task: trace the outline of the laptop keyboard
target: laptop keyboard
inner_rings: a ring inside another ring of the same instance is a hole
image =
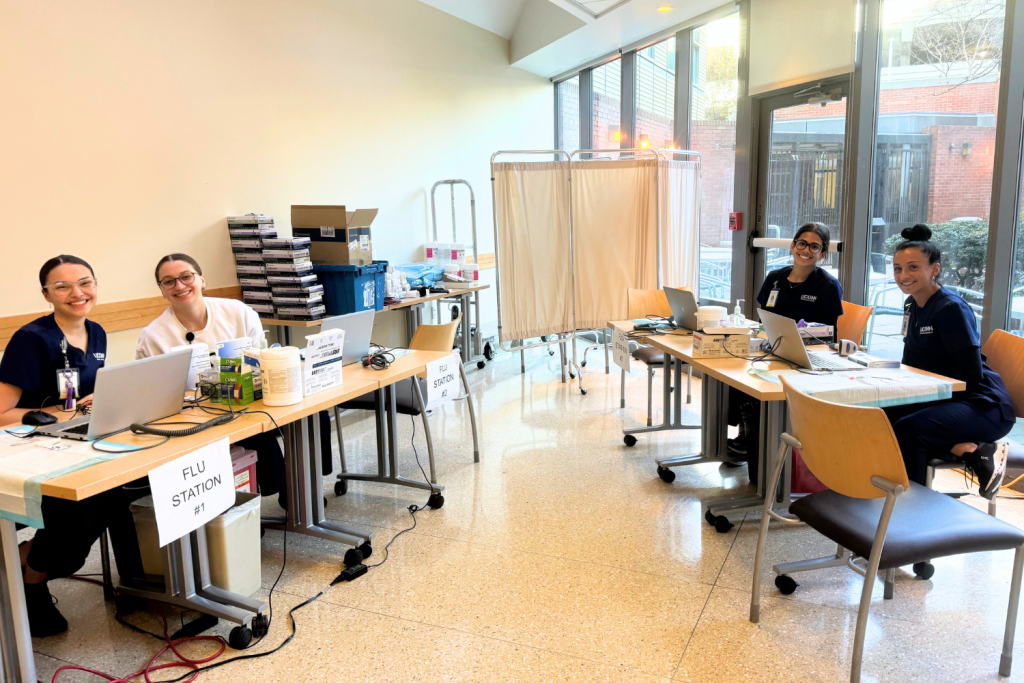
[[[857,369],[861,367],[849,361],[845,361],[837,358],[834,359],[830,354],[809,353],[808,356],[811,361],[812,366],[816,368],[848,370]]]
[[[62,433],[69,433],[79,435],[88,435],[89,423],[85,423],[79,425],[62,430],[61,429]]]

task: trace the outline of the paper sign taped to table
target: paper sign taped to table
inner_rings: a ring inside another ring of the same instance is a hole
[[[461,358],[454,353],[449,356],[426,364],[427,382],[427,396],[426,409],[431,410],[452,400],[459,395],[459,381]]]
[[[225,438],[190,453],[151,471],[149,475],[160,546],[164,546],[184,536],[210,521],[231,507],[235,501],[234,477],[230,455],[229,439]]]
[[[334,329],[308,336],[303,369],[303,395],[307,396],[341,386],[343,382],[343,351],[345,332],[341,329]]]
[[[631,355],[629,347],[629,341],[626,331],[618,327],[612,327],[612,338],[614,363],[627,373],[630,373],[630,363]]]

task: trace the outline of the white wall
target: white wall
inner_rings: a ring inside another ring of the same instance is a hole
[[[378,256],[394,262],[421,258],[429,223],[428,192],[436,179],[465,178],[475,186],[481,252],[493,251],[488,159],[498,149],[548,148],[552,141],[553,90],[549,82],[508,65],[509,41],[414,0],[165,0],[161,1],[95,0],[90,2],[5,0],[0,4],[0,158],[0,228],[5,246],[0,273],[0,316],[43,310],[36,277],[41,262],[61,252],[79,255],[96,266],[102,302],[159,295],[151,274],[159,256],[172,251],[190,252],[203,265],[209,287],[236,285],[224,216],[249,212],[271,213],[287,233],[290,204],[344,203],[351,208],[380,208],[373,235]],[[113,361],[130,358],[136,331],[111,335]],[[390,339],[403,328],[400,314],[389,314]],[[468,235],[468,216],[458,225]]]

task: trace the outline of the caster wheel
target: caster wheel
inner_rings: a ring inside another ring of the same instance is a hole
[[[716,532],[723,534],[729,532],[735,526],[724,516],[718,516],[715,520],[714,524]]]
[[[929,580],[934,575],[935,569],[931,563],[927,562],[920,562],[913,565],[913,573],[919,578],[923,580]]]
[[[486,366],[486,362],[482,360],[477,362],[477,368],[479,369],[484,369]]]
[[[576,377],[576,375],[575,374],[570,372],[569,374],[569,378],[571,379],[575,379]]]
[[[660,478],[666,483],[671,483],[675,480],[676,476],[674,471],[668,468],[664,468],[659,466],[657,469],[657,473]]]
[[[580,364],[581,367],[586,367],[587,362],[586,361],[582,361]]]
[[[433,493],[429,498],[427,502],[427,506],[433,509],[438,509],[442,507],[444,503],[444,496],[438,493]]]
[[[785,574],[776,576],[775,581],[775,585],[783,595],[789,595],[795,592],[796,589],[799,584],[791,577]]]
[[[357,548],[353,548],[346,551],[343,561],[346,567],[356,566],[363,563],[363,553]]]
[[[705,513],[704,518],[710,526],[714,526],[715,524],[716,517],[709,509]]]
[[[334,492],[336,496],[342,496],[347,494],[348,488],[348,481],[343,479],[336,481],[334,485]]]
[[[243,650],[248,647],[252,640],[253,633],[250,628],[243,626],[234,627],[230,632],[228,642],[233,649],[239,650]]]
[[[588,393],[588,389],[584,388],[581,389],[581,394],[584,395],[585,395]]]
[[[459,315],[459,307],[456,305],[452,305],[450,311],[451,309],[451,318],[453,321],[457,319]]]
[[[493,361],[496,355],[496,353],[494,349],[489,342],[486,342],[483,351],[485,359],[488,361]]]
[[[266,635],[269,629],[270,620],[267,614],[259,614],[252,620],[251,625],[252,634],[256,637],[262,637]]]
[[[548,341],[548,337],[546,336],[541,336],[540,338],[541,342],[546,342]]]
[[[358,549],[361,553],[364,560],[372,556],[373,550],[372,545],[367,541],[360,545]]]
[[[624,444],[629,447],[634,447],[637,441],[636,437],[632,435],[625,435],[623,439]],[[660,472],[660,467],[659,470]]]

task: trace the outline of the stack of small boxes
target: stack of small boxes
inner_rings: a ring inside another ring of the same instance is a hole
[[[326,308],[323,302],[323,286],[318,283],[310,256],[310,248],[311,240],[307,237],[264,239],[262,255],[271,292],[272,302],[276,310],[276,317],[281,320],[319,320],[325,316]]]
[[[262,318],[273,318],[275,313],[270,285],[267,279],[263,249],[263,240],[276,238],[277,234],[272,216],[261,214],[248,214],[243,216],[231,216],[227,219],[232,249],[236,262],[236,270],[243,294],[243,300]]]

